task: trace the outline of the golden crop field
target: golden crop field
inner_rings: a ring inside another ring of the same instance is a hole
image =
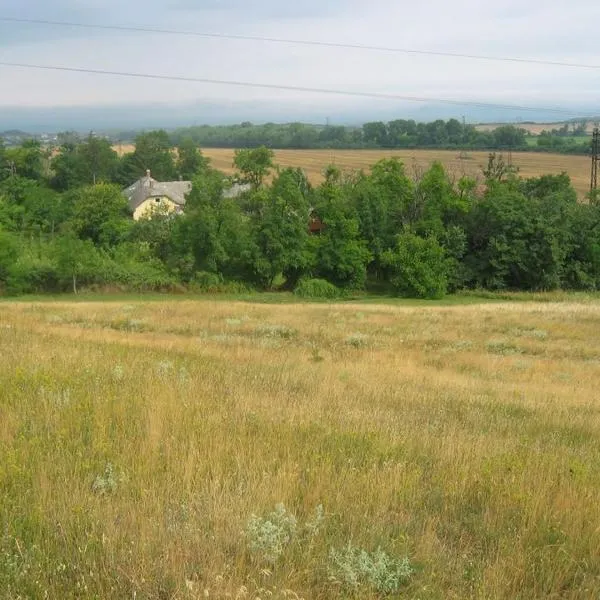
[[[433,161],[440,161],[452,176],[458,178],[464,174],[482,179],[482,170],[487,164],[489,152],[466,152],[438,150],[276,150],[275,155],[275,162],[283,167],[300,167],[305,171],[313,183],[321,183],[322,173],[327,164],[335,164],[343,170],[369,169],[374,163],[383,158],[397,157],[404,163],[408,171],[421,170],[429,167]],[[512,156],[513,164],[519,168],[520,176],[531,177],[552,174],[568,173],[577,192],[582,198],[589,191],[590,171],[590,161],[588,157],[557,154],[526,152],[514,152]],[[210,158],[214,167],[227,173],[233,173],[233,150],[205,148],[202,152]]]
[[[518,302],[455,306],[359,304],[258,304],[205,299],[92,302],[2,302],[0,310],[0,598],[273,599],[411,598],[428,599],[592,599],[600,596],[600,302],[573,298],[562,303]]]
[[[517,123],[510,123],[510,124],[520,129],[527,131],[533,135],[538,135],[545,131],[551,131],[555,129],[559,129],[567,124],[573,126],[573,122],[560,122],[538,123]],[[487,123],[476,125],[475,128],[480,131],[492,131],[497,128],[509,124],[507,123]],[[585,132],[590,135],[597,124],[593,122],[589,121],[586,123]]]
[[[452,177],[458,178],[466,174],[483,180],[482,170],[487,164],[489,152],[483,151],[427,150],[275,150],[275,162],[282,167],[298,167],[303,169],[313,184],[319,184],[323,179],[322,172],[329,164],[334,164],[343,170],[367,170],[376,162],[384,158],[396,157],[404,163],[409,173],[426,169],[435,161],[440,161],[446,168]],[[525,152],[512,152],[512,162],[519,170],[519,174],[524,177],[534,177],[546,174],[559,174],[565,171],[571,178],[573,185],[582,199],[589,192],[591,163],[589,158],[584,156],[547,153]],[[212,160],[212,166],[228,174],[232,174],[235,170],[233,166],[234,149],[203,148],[202,152]],[[121,145],[113,146],[120,155],[135,150],[133,145]]]

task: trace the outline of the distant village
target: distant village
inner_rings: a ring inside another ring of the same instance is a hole
[[[14,147],[22,145],[25,141],[32,140],[38,140],[44,147],[58,146],[70,140],[76,143],[80,142],[85,137],[76,132],[53,132],[34,134],[29,133],[19,130],[7,130],[5,131],[0,131],[0,139],[3,143],[5,147]],[[111,136],[92,131],[91,136],[101,138],[112,140]]]

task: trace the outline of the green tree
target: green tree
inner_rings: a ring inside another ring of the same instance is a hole
[[[26,222],[25,205],[28,197],[39,184],[35,181],[18,176],[11,176],[0,184],[0,223],[7,231],[23,231]]]
[[[36,232],[53,234],[70,215],[70,207],[64,196],[38,182],[17,176],[9,178],[0,184],[0,222],[7,230],[33,233]]]
[[[77,152],[77,147],[74,143],[66,142],[61,147],[51,162],[51,167],[53,174],[51,184],[54,189],[61,191],[65,191],[82,185],[80,158]]]
[[[525,130],[516,127],[512,125],[505,125],[497,128],[493,131],[494,147],[501,150],[514,150],[524,148],[527,146]]]
[[[125,185],[129,184],[143,176],[148,169],[157,181],[171,181],[176,179],[177,171],[173,154],[172,144],[166,131],[160,130],[140,134],[135,139],[135,151],[124,156],[122,160],[120,182]]]
[[[324,228],[321,234],[310,239],[310,246],[313,255],[312,264],[312,275],[327,280],[340,288],[361,289],[366,282],[367,266],[371,259],[371,255],[364,240],[360,239],[359,222],[341,186],[329,178],[317,191],[315,212],[323,224]]]
[[[191,180],[203,169],[207,168],[209,161],[203,155],[191,137],[187,137],[182,140],[178,147],[178,155],[176,167],[180,177],[185,180]]]
[[[0,228],[0,291],[7,286],[11,270],[16,261],[19,254],[19,249],[16,237]]]
[[[385,222],[381,222],[382,249],[388,249],[394,245],[396,235],[403,229],[404,225],[413,220],[412,207],[414,196],[414,184],[406,175],[403,163],[395,159],[385,159],[376,163],[373,167],[370,179],[376,190],[376,194],[380,199],[381,205],[378,210],[381,214],[387,214]]]
[[[388,142],[388,130],[386,124],[380,121],[374,122],[365,123],[362,128],[363,138],[365,142],[378,146],[386,146]]]
[[[235,151],[234,160],[234,166],[240,171],[242,180],[253,185],[256,189],[261,186],[273,167],[274,152],[270,149],[263,146],[255,149],[241,149]]]
[[[560,285],[568,249],[567,243],[569,204],[568,198],[562,198],[559,204],[558,199],[545,196],[541,199],[524,195],[515,183],[505,183],[495,182],[489,186],[483,199],[477,203],[469,217],[468,235],[469,239],[469,264],[475,275],[475,283],[482,287],[492,289],[505,288],[531,290],[544,290],[556,288]]]
[[[144,245],[148,247],[152,255],[160,260],[165,264],[175,267],[177,263],[173,241],[177,221],[167,207],[153,209],[152,213],[147,213],[138,220],[133,222],[128,238],[131,241],[140,245]]]
[[[9,164],[13,173],[21,177],[37,181],[43,180],[44,174],[44,156],[40,142],[32,139],[33,140],[26,140],[20,147],[10,148],[5,151],[5,159]]]
[[[497,154],[494,152],[488,155],[488,164],[483,170],[483,174],[487,182],[502,181],[513,178],[516,173],[516,169],[511,165],[506,163],[502,154]]]
[[[67,191],[81,186],[103,182],[108,183],[115,181],[119,165],[118,155],[112,148],[109,141],[90,134],[82,143],[65,142],[51,163],[53,173],[52,184],[54,188],[60,191]]]
[[[248,218],[243,215],[237,200],[223,198],[224,178],[221,172],[208,168],[193,179],[193,191],[189,194],[184,215],[175,220],[173,234],[175,252],[181,264],[188,264],[191,257],[191,267],[186,276],[191,277],[195,271],[205,271],[229,277],[244,277],[249,275],[247,270],[249,238]]]
[[[6,157],[6,152],[3,139],[0,136],[0,183],[10,175],[10,168],[8,164],[8,161]]]
[[[397,243],[395,248],[386,252],[383,257],[384,266],[388,272],[389,280],[395,292],[401,296],[432,299],[442,298],[447,293],[448,277],[448,267],[444,250],[433,237],[423,238],[406,231],[397,237]]]
[[[465,129],[462,123],[461,123],[456,119],[451,119],[446,122],[446,130],[449,144],[455,146],[462,144],[464,140]]]
[[[78,294],[78,282],[81,277],[90,276],[94,271],[97,264],[97,253],[94,246],[90,240],[82,240],[71,234],[67,234],[57,239],[55,246],[55,253],[59,276],[65,281],[69,281],[74,294]]]
[[[318,133],[314,127],[300,123],[293,123],[289,125],[290,132],[289,130],[290,137],[289,146],[293,148],[304,149],[315,147],[318,142]]]
[[[109,140],[97,137],[90,133],[86,140],[77,146],[77,153],[80,159],[80,176],[82,184],[111,183],[115,181],[119,164],[119,158],[117,154],[113,149]]]
[[[389,145],[392,147],[412,147],[416,142],[417,127],[415,121],[397,120],[389,122],[387,126],[388,138]]]
[[[36,231],[42,233],[53,235],[71,215],[71,206],[65,197],[54,190],[38,185],[31,187],[25,197],[23,205],[24,211],[23,228],[31,232]]]
[[[106,184],[100,184],[93,186],[87,186],[74,191],[71,196],[73,209],[72,216],[68,224],[70,228],[79,238],[92,241],[96,246],[113,246],[124,240],[131,225],[131,217],[127,201],[117,186]]]
[[[415,202],[411,222],[416,232],[424,237],[433,236],[440,241],[447,226],[461,223],[465,216],[471,208],[473,187],[469,180],[461,180],[457,191],[449,178],[442,164],[436,161],[431,166],[419,179],[415,187]]]
[[[562,277],[562,283],[564,287],[572,289],[600,290],[600,206],[596,204],[582,204],[576,203],[571,208],[569,222],[569,230],[568,253],[565,259],[565,266]]]
[[[275,278],[282,273],[285,278],[287,287],[293,289],[308,267],[309,261],[307,250],[309,215],[309,204],[303,192],[309,187],[304,175],[294,169],[286,169],[280,172],[267,193],[263,209],[254,221],[256,252],[254,259],[254,269],[258,283],[265,287],[271,287]]]

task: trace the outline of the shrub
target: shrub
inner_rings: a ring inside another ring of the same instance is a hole
[[[151,257],[137,256],[125,257],[121,252],[112,257],[107,255],[103,256],[100,274],[104,283],[123,285],[126,289],[138,291],[163,291],[173,289],[176,284],[175,278],[169,274],[164,264],[159,260]]]
[[[219,291],[223,284],[223,279],[221,275],[206,271],[199,271],[194,274],[191,283],[192,287],[201,291],[212,292]]]
[[[344,549],[340,550],[331,549],[329,557],[329,575],[333,580],[342,584],[349,588],[356,589],[362,586],[367,586],[381,594],[392,594],[397,592],[413,573],[413,569],[408,558],[398,559],[391,557],[380,548],[371,553],[353,546],[349,543]]]
[[[447,293],[448,265],[444,250],[434,238],[422,238],[411,233],[404,233],[398,236],[395,250],[386,251],[383,256],[383,265],[387,269],[391,285],[396,293],[403,296],[432,299],[441,298]]]
[[[48,257],[33,257],[27,253],[23,253],[10,269],[6,282],[6,290],[8,294],[15,295],[30,293],[36,293],[56,291],[61,290],[59,279],[56,267]]]
[[[250,293],[254,290],[244,282],[236,281],[225,281],[221,274],[205,271],[197,271],[190,283],[190,290],[201,293],[208,293],[241,294]]]
[[[115,492],[119,484],[120,476],[115,472],[112,464],[107,462],[103,474],[96,476],[92,485],[92,491],[99,495],[108,495]]]
[[[298,332],[294,329],[284,325],[272,324],[265,324],[258,327],[255,331],[256,335],[260,337],[290,339],[296,337]]]
[[[297,525],[296,517],[286,510],[285,506],[281,503],[276,506],[274,511],[265,517],[251,516],[247,524],[245,533],[247,538],[250,552],[271,563],[275,563],[295,536]]]
[[[294,294],[302,298],[315,299],[333,299],[341,297],[341,290],[331,283],[323,279],[301,279],[294,291]]]
[[[369,338],[366,334],[358,333],[353,333],[346,338],[345,343],[355,348],[362,348],[368,345]]]

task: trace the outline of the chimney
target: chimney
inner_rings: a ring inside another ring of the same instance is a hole
[[[146,176],[149,180],[151,177],[151,171],[152,170],[148,169],[146,171]]]

